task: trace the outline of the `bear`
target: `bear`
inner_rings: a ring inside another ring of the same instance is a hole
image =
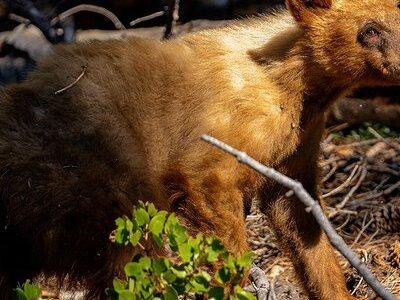
[[[134,250],[121,249],[107,240],[117,217],[130,214],[137,201],[153,202],[158,208],[175,213],[193,234],[200,232],[218,237],[231,253],[239,255],[247,251],[244,211],[253,197],[259,197],[261,210],[268,216],[282,247],[290,256],[301,283],[311,299],[351,299],[337,258],[325,234],[300,202],[283,187],[241,165],[234,159],[200,140],[203,134],[211,135],[247,153],[259,161],[301,182],[311,195],[317,199],[319,145],[324,131],[324,114],[337,99],[358,87],[400,83],[400,4],[394,0],[286,0],[286,8],[264,16],[237,21],[225,28],[208,30],[164,41],[155,41],[136,38],[125,40],[58,46],[50,57],[41,62],[25,82],[0,89],[0,298],[6,300],[15,284],[40,273],[67,281],[73,288],[77,283],[86,290],[86,299],[105,299],[104,290],[121,271]]]

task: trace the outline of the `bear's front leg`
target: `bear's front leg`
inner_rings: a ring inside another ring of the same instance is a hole
[[[338,261],[338,257],[334,251],[327,237],[311,213],[306,212],[305,207],[295,196],[288,197],[284,196],[272,197],[278,193],[265,190],[263,194],[262,204],[263,210],[270,218],[271,222],[281,246],[291,258],[297,274],[309,295],[310,299],[327,300],[340,300],[353,299],[346,288],[344,276]],[[316,199],[316,192],[309,193]],[[315,190],[315,186],[313,186],[311,191]],[[277,186],[276,189],[283,190]]]

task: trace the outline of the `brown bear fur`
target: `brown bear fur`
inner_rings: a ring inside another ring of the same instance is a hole
[[[343,93],[361,85],[399,83],[400,11],[395,0],[287,0],[294,18],[285,10],[276,14],[239,22],[225,29],[205,31],[166,42],[159,42],[136,39],[127,41],[95,42],[58,48],[25,83],[8,87],[0,92],[0,292],[4,300],[15,283],[42,272],[60,277],[67,276],[70,284],[81,283],[88,292],[87,299],[104,298],[104,290],[132,254],[109,243],[108,238],[117,217],[128,213],[138,200],[154,202],[159,208],[175,212],[193,233],[200,231],[218,236],[233,253],[238,254],[248,250],[244,222],[244,206],[256,193],[260,196],[263,210],[270,218],[283,247],[291,257],[301,280],[311,299],[350,299],[337,259],[326,237],[314,220],[294,197],[285,197],[286,190],[236,162],[233,158],[200,141],[201,134],[210,134],[246,152],[258,160],[302,182],[313,196],[317,197],[318,157],[319,145],[324,128],[324,111]],[[84,67],[86,71],[81,80],[62,94],[54,93],[75,80]],[[379,34],[367,28],[373,21]]]

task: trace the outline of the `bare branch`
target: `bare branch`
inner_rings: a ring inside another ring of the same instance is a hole
[[[171,0],[171,2],[168,9],[168,16],[164,37],[166,39],[168,39],[173,36],[175,27],[178,20],[179,20],[179,16],[180,0]]]
[[[350,263],[354,267],[355,267],[364,279],[379,296],[386,300],[395,300],[396,298],[386,289],[381,285],[368,268],[349,247],[337,233],[325,215],[321,207],[304,188],[301,183],[292,179],[287,176],[280,173],[275,170],[264,165],[249,156],[245,153],[238,150],[208,135],[203,135],[202,140],[236,157],[239,162],[245,164],[259,173],[281,184],[294,192],[297,197],[306,207],[306,211],[312,213],[318,223],[325,232],[332,244]]]
[[[126,28],[116,15],[110,11],[102,7],[94,5],[86,4],[82,4],[67,10],[59,15],[51,21],[51,25],[53,26],[59,22],[62,21],[75,14],[84,11],[91,12],[95,13],[100,14],[107,18],[114,24],[115,28],[119,30],[123,29],[127,29]]]
[[[156,12],[152,14],[142,17],[135,19],[132,21],[131,21],[129,25],[132,27],[135,26],[140,23],[154,19],[160,17],[164,16],[166,13],[166,11],[164,10],[162,11]]]

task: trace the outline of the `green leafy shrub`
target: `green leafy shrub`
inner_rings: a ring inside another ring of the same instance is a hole
[[[140,202],[138,206],[134,208],[132,218],[124,217],[116,219],[117,228],[111,235],[112,241],[120,245],[139,247],[145,254],[146,250],[142,243],[154,242],[157,247],[169,247],[172,253],[172,258],[150,258],[144,255],[136,255],[131,262],[127,263],[125,267],[125,279],[114,279],[112,288],[107,290],[107,295],[114,300],[145,300],[149,299],[166,300],[174,300],[181,296],[203,296],[207,299],[222,300],[226,299],[235,300],[256,300],[252,294],[243,290],[241,284],[252,262],[252,253],[247,253],[237,258],[228,253],[224,246],[216,238],[205,238],[201,233],[194,237],[189,236],[185,228],[178,221],[174,214],[169,214],[165,211],[158,211],[153,204],[145,204]],[[15,288],[16,300],[38,300],[41,292],[38,286],[27,281],[23,285]],[[212,276],[210,270],[215,270]]]
[[[15,298],[18,300],[38,300],[41,294],[41,290],[40,289],[37,285],[32,283],[28,280],[25,283],[15,289]]]
[[[153,204],[140,204],[134,209],[132,218],[124,217],[116,220],[117,229],[112,233],[112,239],[115,243],[126,246],[131,245],[146,250],[142,244],[152,241],[159,247],[169,246],[175,256],[170,258],[150,258],[144,255],[137,255],[125,267],[125,280],[115,279],[113,283],[113,288],[107,291],[108,295],[113,299],[123,300],[128,299],[157,299],[174,300],[183,295],[204,296],[208,299],[213,299],[217,300],[228,299],[248,300],[255,299],[253,295],[243,290],[240,285],[252,262],[252,253],[247,253],[240,257],[236,258],[227,252],[223,245],[216,238],[205,238],[201,233],[194,237],[189,236],[185,228],[178,221],[174,214],[169,214],[165,211],[158,211]],[[209,272],[210,268],[216,270],[213,275]]]

